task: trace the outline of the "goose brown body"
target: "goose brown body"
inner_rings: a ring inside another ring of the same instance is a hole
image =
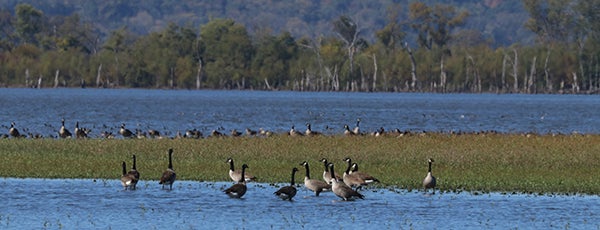
[[[356,163],[352,163],[352,169],[350,172],[351,175],[355,175],[362,179],[363,180],[368,184],[376,182],[380,182],[378,179],[365,172],[363,172],[358,170],[358,164]]]
[[[249,167],[245,164],[243,164],[242,167],[241,173],[241,177],[237,184],[232,185],[232,186],[225,190],[224,191],[229,197],[234,198],[241,198],[246,193],[247,189],[246,182],[243,178],[244,178],[245,170]]]
[[[169,149],[168,152],[168,156],[169,164],[167,169],[165,170],[160,178],[159,184],[161,184],[163,189],[164,189],[165,185],[168,185],[170,190],[172,190],[172,186],[176,179],[176,173],[173,168],[172,161],[172,157],[173,149]]]
[[[71,138],[72,136],[71,132],[69,130],[65,128],[65,121],[63,118],[61,121],[61,127],[59,131],[59,137],[64,138]]]
[[[428,159],[428,172],[423,182],[423,185],[425,190],[429,189],[433,189],[434,190],[433,193],[435,193],[436,179],[432,174],[432,164],[434,161],[432,158]]]
[[[130,138],[134,136],[132,131],[129,131],[131,130],[125,128],[125,124],[123,122],[119,131],[119,135],[120,134],[125,138]]]
[[[132,157],[132,167],[128,174],[133,175],[136,179],[138,182],[140,178],[140,174],[137,170],[136,165],[136,156],[135,153]],[[133,187],[136,188],[137,183],[135,183]]]
[[[331,173],[329,171],[328,160],[326,158],[322,158],[321,161],[322,163],[323,161],[324,167],[323,178],[326,183],[331,184],[331,178],[332,180]],[[343,179],[336,174],[335,175],[337,180],[341,180]]]
[[[348,201],[353,200],[356,198],[364,199],[364,196],[351,188],[351,187],[340,181],[336,179],[335,178],[334,166],[333,163],[329,163],[330,170],[332,179],[331,178],[332,186],[332,190],[335,195],[341,198],[345,201]]]
[[[291,185],[282,187],[275,192],[273,193],[277,196],[284,200],[287,200],[292,201],[292,198],[296,195],[297,191],[296,187],[295,186],[295,174],[298,170],[299,169],[295,167],[292,169],[291,180],[290,184]]]
[[[134,190],[138,180],[136,179],[134,175],[131,174],[126,172],[126,164],[123,160],[122,165],[122,175],[120,179],[121,180],[121,184],[124,188],[125,190],[130,189],[130,190]]]
[[[299,164],[305,167],[306,175],[305,173],[304,183],[305,187],[314,192],[316,196],[319,196],[321,192],[326,191],[330,191],[331,189],[331,185],[323,181],[318,180],[310,178],[310,171],[308,162],[305,161]]]
[[[344,161],[348,162],[348,164],[347,168],[344,172],[343,177],[343,182],[350,187],[356,187],[357,189],[364,185],[365,185],[369,184],[357,174],[350,174],[351,166],[352,166],[351,159],[349,158],[345,158]]]
[[[240,181],[240,180],[242,177],[242,170],[235,170],[234,162],[232,158],[228,158],[225,163],[229,163],[229,169],[228,174],[233,181],[236,182]],[[243,178],[244,177],[246,182],[248,182],[255,181],[257,178],[251,174],[247,172],[244,172]]]
[[[11,122],[11,125],[9,129],[9,135],[13,137],[18,138],[23,137],[15,126],[15,122]]]

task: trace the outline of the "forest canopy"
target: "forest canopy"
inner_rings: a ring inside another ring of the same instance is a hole
[[[0,11],[0,87],[72,87],[216,89],[296,90],[305,91],[417,92],[526,93],[597,93],[600,83],[600,0],[527,0],[517,1],[525,17],[501,16],[510,1],[487,0],[483,1],[450,1],[443,3],[427,1],[264,1],[264,8],[280,10],[260,10],[260,4],[244,4],[239,1],[216,2],[210,1],[152,1],[148,4],[132,4],[127,1],[95,1],[61,6],[59,1],[48,1],[39,8],[32,4],[8,1],[0,6],[14,6]],[[245,16],[258,10],[262,13],[253,19],[246,17],[227,17],[225,12],[237,12]],[[305,11],[300,18],[288,11],[290,2],[296,3],[295,11]],[[484,15],[491,19],[482,21]]]

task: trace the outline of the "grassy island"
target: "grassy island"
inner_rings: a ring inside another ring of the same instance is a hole
[[[311,168],[311,177],[321,179],[324,167],[319,159],[326,158],[336,166],[336,173],[341,174],[347,165],[341,159],[349,157],[360,166],[360,170],[370,173],[382,182],[379,186],[391,186],[409,189],[421,189],[423,179],[427,172],[427,158],[434,158],[433,175],[437,177],[437,188],[443,191],[460,191],[574,194],[600,194],[600,179],[598,172],[600,165],[600,135],[550,135],[474,134],[460,135],[438,134],[419,135],[375,137],[371,136],[336,136],[294,137],[283,135],[268,137],[238,137],[189,139],[0,139],[0,176],[5,177],[118,179],[121,175],[120,163],[125,160],[130,168],[132,153],[137,155],[137,168],[143,180],[157,180],[167,166],[167,149],[174,148],[173,163],[179,180],[218,181],[228,181],[228,166],[225,162],[228,157],[233,157],[238,169],[244,162],[250,166],[249,171],[265,183],[287,182],[291,167],[299,167],[303,179],[304,171],[298,164],[307,160]]]

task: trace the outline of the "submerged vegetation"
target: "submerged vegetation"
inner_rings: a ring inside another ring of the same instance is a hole
[[[229,166],[225,161],[229,157],[235,159],[237,170],[245,163],[252,166],[247,170],[257,177],[259,182],[272,183],[280,182],[287,183],[289,179],[289,171],[304,161],[309,161],[313,178],[320,179],[324,168],[320,160],[325,157],[336,165],[337,175],[347,166],[342,159],[348,157],[360,165],[360,169],[378,178],[382,182],[371,186],[393,186],[411,190],[422,189],[422,182],[427,173],[427,158],[435,159],[432,172],[437,179],[437,189],[444,191],[474,191],[487,192],[491,191],[529,193],[600,194],[600,178],[596,176],[600,161],[600,135],[539,135],[471,134],[464,135],[428,134],[397,137],[338,136],[295,137],[284,135],[278,135],[266,138],[260,137],[238,137],[194,139],[59,139],[0,139],[0,177],[69,178],[118,179],[121,175],[121,161],[129,162],[134,153],[137,157],[137,168],[141,175],[141,180],[157,180],[168,165],[167,150],[173,148],[173,166],[179,180],[216,181],[231,181],[228,174]]]

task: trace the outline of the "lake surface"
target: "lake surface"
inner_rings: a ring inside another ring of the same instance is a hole
[[[332,192],[323,193],[318,198],[303,187],[298,188],[298,193],[292,202],[280,200],[272,194],[279,187],[266,184],[248,183],[248,191],[242,199],[231,199],[221,191],[233,184],[229,182],[212,182],[176,181],[172,191],[162,190],[157,181],[141,181],[136,191],[124,191],[118,180],[27,179],[2,178],[0,182],[0,196],[5,200],[0,210],[0,228],[5,229],[169,229],[272,229],[373,229],[558,229],[600,229],[600,199],[596,196],[561,196],[505,195],[494,193],[479,195],[468,193],[446,193],[426,194],[421,192],[391,189],[369,189],[362,191],[366,199],[347,202],[341,201]]]
[[[141,181],[136,191],[123,191],[118,180],[23,179],[0,178],[0,195],[6,201],[0,208],[0,229],[198,229],[263,229],[267,228],[284,229],[363,229],[367,228],[390,229],[511,229],[600,229],[600,200],[598,196],[510,195],[494,193],[479,195],[468,193],[447,193],[425,194],[421,192],[392,189],[369,189],[362,192],[367,199],[343,203],[331,193],[323,193],[319,198],[302,187],[293,202],[281,201],[273,195],[278,186],[250,182],[248,192],[243,199],[230,199],[221,191],[230,186],[230,182],[177,181],[172,191],[162,190],[156,181]],[[6,134],[12,121],[24,133],[33,133],[56,138],[63,117],[69,130],[73,130],[75,122],[92,130],[90,136],[99,137],[101,132],[117,133],[122,122],[130,129],[155,129],[169,136],[192,129],[200,130],[206,135],[213,129],[224,131],[262,128],[276,132],[287,132],[293,125],[302,132],[310,122],[314,130],[330,134],[342,134],[344,124],[354,127],[357,118],[361,119],[360,127],[363,132],[372,132],[380,127],[418,132],[459,132],[497,131],[504,133],[576,133],[600,134],[600,97],[592,95],[435,94],[298,92],[147,90],[121,89],[0,89],[0,126]]]
[[[505,133],[571,133],[600,134],[600,97],[596,95],[453,94],[383,93],[304,92],[226,91],[203,90],[199,91],[175,90],[107,89],[12,89],[2,88],[0,92],[0,123],[1,127],[7,130],[12,120],[23,133],[40,134],[44,136],[57,136],[61,118],[66,118],[66,128],[73,130],[75,122],[79,121],[81,127],[92,129],[90,136],[99,137],[101,132],[117,133],[122,122],[130,129],[155,129],[170,136],[179,131],[198,129],[206,135],[212,130],[219,130],[226,133],[233,129],[242,131],[248,128],[255,130],[261,128],[277,132],[287,132],[293,126],[303,132],[306,128],[305,123],[311,123],[313,130],[331,134],[342,134],[344,125],[355,126],[357,118],[361,119],[360,127],[363,132],[373,132],[382,126],[387,130],[397,129],[418,132],[464,132],[495,131]]]

